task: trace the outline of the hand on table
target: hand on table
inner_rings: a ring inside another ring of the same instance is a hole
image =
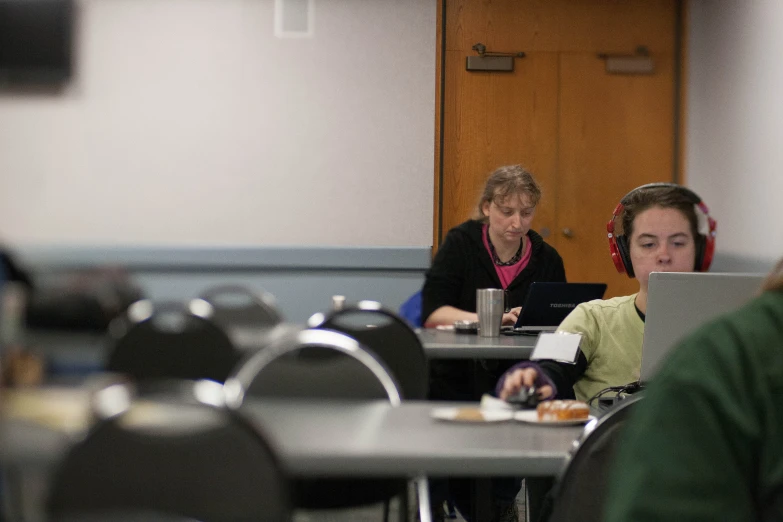
[[[527,367],[529,368],[518,369],[506,376],[499,397],[504,400],[518,393],[523,386],[528,388],[535,385],[538,376],[538,372],[535,368]],[[536,389],[540,400],[550,398],[553,392],[552,386],[548,385],[544,385]]]
[[[522,308],[521,307],[512,308],[509,312],[504,313],[502,320],[502,325],[509,325],[513,326],[516,323]]]

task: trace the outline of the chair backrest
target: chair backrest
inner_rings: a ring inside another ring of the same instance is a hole
[[[637,394],[621,400],[599,418],[588,423],[581,437],[575,442],[569,459],[555,487],[552,514],[549,518],[549,522],[581,522],[602,521],[604,504],[611,466],[624,424],[637,403],[643,398],[643,394]]]
[[[371,301],[361,301],[355,305],[351,305],[325,314],[314,314],[307,323],[312,328],[323,328],[341,332],[355,339],[381,359],[399,384],[404,399],[415,400],[426,398],[428,383],[428,362],[421,342],[411,327],[397,315],[383,308],[379,303]]]
[[[401,395],[396,382],[384,365],[373,353],[365,349],[354,339],[338,332],[321,329],[308,329],[282,336],[244,362],[234,377],[227,380],[225,385],[227,405],[238,409],[247,397],[282,398],[316,400],[388,400],[394,406],[400,405]],[[408,492],[405,477],[377,479],[361,477],[356,478],[321,478],[311,479],[297,478],[294,482],[294,502],[297,507],[308,509],[342,508],[377,503]]]
[[[56,522],[104,522],[108,521],[115,522],[202,522],[193,518],[144,509],[145,510],[129,509],[123,509],[121,510],[104,511],[99,513],[79,514],[74,514],[57,517]]]
[[[151,397],[127,399],[132,394],[118,394],[116,385],[105,390],[107,402],[123,402],[117,397],[124,397],[128,404],[114,408],[113,415],[98,422],[84,439],[72,447],[54,476],[47,508],[52,520],[78,520],[80,515],[96,517],[145,512],[181,516],[204,522],[232,520],[290,520],[288,481],[273,451],[262,434],[234,411],[193,399],[206,396],[203,388],[206,383],[210,397],[207,402],[219,403],[223,397],[222,386],[204,380],[190,397],[158,394]],[[103,411],[113,411],[104,404]]]
[[[203,292],[199,297],[212,305],[213,309],[212,319],[218,324],[225,328],[242,327],[272,327],[282,322],[283,318],[276,307],[274,296],[268,292],[255,290],[239,285],[223,285],[210,288]]]
[[[230,405],[238,406],[246,396],[281,398],[335,399],[361,400],[386,399],[397,405],[400,401],[400,393],[397,383],[382,362],[354,339],[338,332],[319,329],[308,329],[285,334],[274,340],[271,344],[244,361],[232,377],[225,382]]]
[[[234,348],[226,333],[211,320],[212,306],[203,300],[194,299],[185,306],[179,303],[165,303],[153,305],[151,301],[138,301],[129,307],[127,317],[111,325],[110,334],[113,343],[106,366],[108,371],[125,373],[138,382],[171,378],[190,379],[209,379],[223,383],[241,359],[241,353]]]

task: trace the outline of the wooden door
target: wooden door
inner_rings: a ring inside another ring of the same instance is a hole
[[[474,214],[479,192],[488,174],[497,166],[520,163],[529,168],[541,183],[544,194],[533,225],[563,256],[570,281],[603,281],[609,284],[607,296],[629,294],[638,288],[636,282],[616,273],[609,257],[605,226],[618,200],[631,188],[647,182],[675,179],[675,44],[677,13],[677,0],[655,0],[624,2],[612,0],[443,0],[445,9],[444,88],[442,92],[442,171],[437,179],[443,195],[437,204],[435,245],[448,230]],[[653,75],[608,75],[601,53],[630,54],[640,45],[648,47],[656,68]],[[470,48],[480,41],[490,52],[525,52],[527,57],[516,60],[513,73],[465,71],[465,58],[476,53]]]
[[[561,55],[559,160],[558,179],[560,205],[556,224],[557,240],[553,243],[566,261],[568,279],[575,281],[604,281],[608,283],[607,295],[625,295],[638,291],[638,282],[623,275],[618,274],[610,260],[605,226],[620,198],[636,186],[655,181],[671,181],[673,177],[673,138],[674,114],[670,102],[660,107],[661,99],[673,100],[672,62],[661,58],[656,61],[658,73],[652,76],[606,75],[603,63],[585,53]]]
[[[553,53],[542,53],[527,58],[518,64],[515,74],[479,73],[464,74],[465,53],[460,51],[447,51],[446,56],[447,88],[444,110],[449,139],[444,148],[449,152],[443,157],[444,171],[450,174],[442,181],[444,232],[477,213],[477,203],[487,175],[498,166],[519,163],[526,165],[541,184],[543,192],[549,194],[555,191],[557,136],[557,86],[558,70],[557,55]],[[536,225],[552,228],[556,221],[551,198],[537,210]]]

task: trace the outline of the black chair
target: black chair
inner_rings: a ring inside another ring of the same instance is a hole
[[[400,404],[401,396],[397,383],[383,363],[354,339],[337,332],[321,329],[310,329],[283,335],[244,362],[233,377],[225,382],[229,406],[239,408],[246,397],[289,398],[313,400],[388,400],[394,407]],[[306,509],[338,509],[386,502],[397,495],[400,500],[400,520],[407,518],[407,479],[402,477],[398,479],[348,479],[336,477],[326,477],[317,479],[298,479],[294,481],[294,505]]]
[[[399,384],[404,399],[413,400],[422,400],[426,398],[428,387],[428,363],[423,347],[417,335],[407,323],[394,313],[383,308],[379,303],[371,301],[361,301],[355,305],[347,306],[339,310],[332,311],[327,314],[314,314],[307,323],[312,328],[323,328],[341,332],[353,338],[376,354],[384,363]]]
[[[210,288],[203,292],[199,297],[212,305],[213,309],[213,320],[222,326],[239,325],[271,327],[283,322],[283,318],[276,307],[274,295],[264,291],[256,291],[241,285],[223,285]]]
[[[276,457],[261,433],[232,410],[220,407],[223,400],[223,386],[210,381],[183,384],[179,390],[191,390],[188,394],[159,392],[142,398],[134,397],[125,385],[111,385],[94,396],[94,410],[100,419],[84,439],[73,446],[55,473],[47,506],[51,520],[133,520],[145,516],[150,520],[180,517],[205,522],[252,520],[286,521],[290,519],[288,482]]]
[[[548,519],[549,522],[599,522],[603,520],[603,510],[608,481],[612,463],[624,424],[643,395],[638,394],[624,398],[607,411],[599,418],[588,423],[581,437],[575,442],[569,458],[551,493],[553,501],[551,514]]]
[[[213,309],[205,300],[193,299],[185,306],[178,303],[153,304],[149,301],[139,301],[130,306],[126,317],[112,324],[110,328],[110,338],[113,343],[106,367],[108,371],[127,374],[136,381],[153,381],[163,379],[208,379],[223,383],[241,359],[241,352],[235,348],[225,332],[211,320]]]

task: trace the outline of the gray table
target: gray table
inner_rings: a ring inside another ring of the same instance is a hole
[[[574,439],[581,433],[581,427],[532,425],[511,421],[495,423],[460,423],[434,420],[430,415],[434,407],[456,406],[457,403],[409,401],[396,408],[384,402],[332,402],[274,401],[249,399],[240,410],[273,441],[286,468],[296,475],[416,476],[423,473],[428,475],[519,476],[552,476],[558,472]],[[74,440],[80,438],[87,427],[85,414],[89,394],[85,391],[72,391],[66,400],[79,403],[67,407],[68,413],[60,415],[62,428],[8,415],[3,418],[0,427],[0,458],[5,464],[28,465],[43,465],[55,463]],[[40,417],[51,417],[51,413],[43,412]]]
[[[294,474],[309,476],[327,475],[394,476],[404,475],[455,476],[552,476],[558,473],[574,440],[583,431],[581,426],[540,426],[511,421],[495,423],[461,423],[435,420],[429,415],[434,407],[455,406],[455,403],[409,401],[396,408],[382,402],[364,403],[314,403],[250,400],[241,410],[275,442],[287,468]]]
[[[256,400],[249,399],[241,408],[242,413],[268,437],[288,472],[299,477],[338,476],[405,476],[409,477],[466,476],[482,477],[499,476],[554,476],[561,470],[573,442],[582,432],[582,426],[541,426],[509,421],[494,423],[457,423],[431,419],[432,408],[457,406],[453,403],[415,401],[405,402],[396,408],[383,401],[346,403]],[[90,396],[85,388],[56,391],[58,405],[45,407],[31,405],[40,411],[31,416],[27,413],[16,416],[7,413],[0,421],[0,462],[6,472],[13,471],[21,493],[17,502],[19,512],[29,513],[32,520],[42,515],[42,508],[51,471],[72,444],[83,436],[87,427],[86,407]],[[476,510],[482,509],[485,503],[477,499]],[[41,424],[37,419],[49,419],[48,425]]]
[[[515,336],[483,337],[473,334],[459,334],[451,330],[423,329],[417,329],[417,334],[424,347],[428,359],[469,359],[473,358],[490,359],[505,359],[528,360],[537,341],[538,336]]]

